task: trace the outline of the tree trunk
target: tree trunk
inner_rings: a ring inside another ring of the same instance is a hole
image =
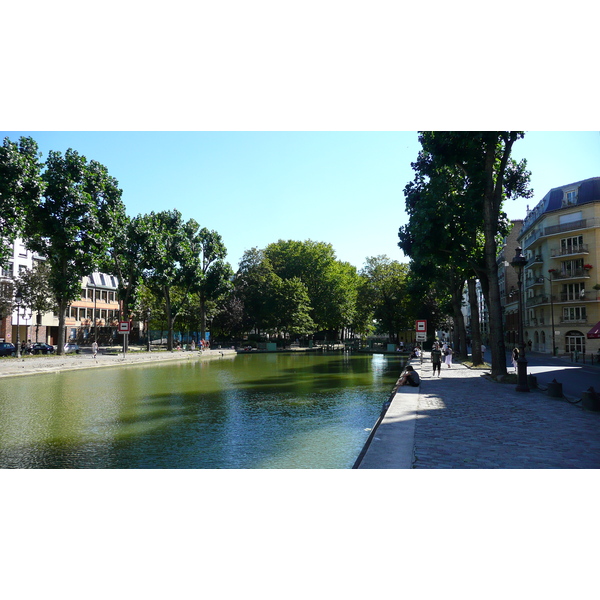
[[[488,287],[488,305],[490,332],[490,347],[492,358],[492,377],[507,375],[505,347],[502,320],[502,311],[498,278],[497,251],[496,236],[498,232],[498,226],[499,210],[501,202],[501,193],[503,185],[503,167],[501,166],[494,182],[495,166],[495,142],[488,144],[486,151],[486,173],[484,205],[484,255]],[[502,162],[505,169],[506,151]],[[510,147],[508,147],[508,155],[510,155]]]
[[[167,345],[167,351],[173,351],[174,325],[174,318],[171,314],[171,307],[170,296],[167,288],[163,290],[165,301],[165,311],[166,315],[168,332]]]
[[[59,318],[58,330],[57,345],[57,355],[61,355],[64,354],[64,346],[66,342],[65,337],[65,324],[66,318],[67,302],[61,299],[59,302],[58,314]]]
[[[480,320],[476,289],[476,279],[470,278],[468,281],[469,302],[471,311],[471,328],[472,350],[472,361],[474,366],[483,364],[483,358],[481,350],[481,339]]]
[[[206,301],[205,297],[201,293],[200,297],[200,301],[201,323],[201,339],[204,340],[206,339]]]

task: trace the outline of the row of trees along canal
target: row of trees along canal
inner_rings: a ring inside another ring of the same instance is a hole
[[[464,284],[468,282],[469,300],[472,311],[472,352],[474,364],[482,364],[479,324],[475,294],[475,278],[479,279],[488,309],[493,377],[506,374],[505,350],[497,262],[498,246],[510,230],[510,222],[502,208],[504,200],[531,197],[533,192],[529,188],[530,173],[526,169],[526,160],[518,162],[510,157],[513,146],[525,134],[512,132],[420,132],[419,137],[422,149],[412,166],[416,176],[404,189],[409,222],[399,230],[399,245],[410,258],[412,273],[418,273],[423,294],[451,295],[455,326],[455,347],[465,355],[466,336],[461,307]]]
[[[391,341],[398,341],[399,332],[412,328],[415,318],[428,318],[433,326],[444,316],[443,298],[427,298],[428,312],[423,315],[423,297],[417,294],[421,280],[415,278],[408,266],[381,256],[368,258],[362,270],[336,259],[332,245],[321,242],[278,241],[264,248],[246,251],[236,274],[225,260],[226,250],[219,233],[201,227],[192,219],[185,221],[177,210],[128,217],[117,180],[110,176],[106,167],[70,149],[63,154],[52,150],[43,163],[35,140],[24,137],[15,143],[6,138],[0,150],[0,264],[7,264],[15,237],[22,237],[27,247],[45,257],[38,273],[25,273],[15,284],[20,287],[25,304],[37,313],[55,309],[59,319],[57,347],[60,354],[64,344],[66,310],[81,295],[81,278],[96,270],[117,276],[123,320],[144,320],[148,310],[152,316],[151,324],[168,330],[168,350],[172,350],[174,328],[204,332],[209,319],[213,337],[239,339],[248,332],[276,334],[287,337],[307,336],[319,331],[338,332],[349,329],[358,334],[387,333]],[[5,280],[2,291],[4,316],[12,310],[13,286]]]

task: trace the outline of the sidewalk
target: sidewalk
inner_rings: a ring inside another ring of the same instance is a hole
[[[423,379],[419,389],[403,387],[396,393],[386,414],[379,425],[358,468],[415,468],[428,469],[457,468],[500,469],[600,468],[600,414],[583,410],[580,405],[570,404],[564,400],[552,398],[537,389],[527,393],[515,392],[515,384],[498,384],[481,375],[486,371],[468,368],[458,363],[449,368],[442,363],[441,376],[432,377],[432,367],[427,353],[422,366],[416,361],[411,362]]]

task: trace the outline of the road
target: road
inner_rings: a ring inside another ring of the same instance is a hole
[[[545,386],[554,380],[562,384],[563,394],[570,397],[581,398],[581,393],[593,387],[596,392],[600,392],[600,366],[596,363],[592,366],[588,364],[574,363],[567,359],[554,358],[546,354],[534,353],[527,353],[528,368],[527,372],[537,377],[538,384]],[[512,362],[508,351],[506,361],[509,373],[513,373]],[[491,364],[491,353],[486,349],[485,361]]]

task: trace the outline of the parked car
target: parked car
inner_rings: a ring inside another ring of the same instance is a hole
[[[5,342],[0,342],[0,356],[15,356],[16,354],[16,348],[14,344]]]
[[[37,343],[32,344],[31,349],[31,354],[45,354],[54,353],[55,351],[54,346],[44,343],[35,342]]]
[[[64,345],[64,353],[80,353],[80,349],[78,345],[74,343],[68,343]]]

